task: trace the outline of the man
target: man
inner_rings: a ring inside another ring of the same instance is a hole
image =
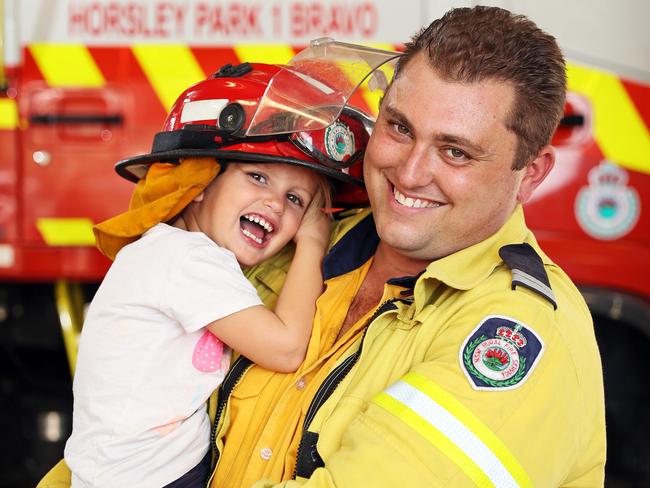
[[[325,291],[318,301],[314,327],[305,362],[295,374],[271,373],[239,357],[224,381],[213,411],[216,415],[213,439],[217,464],[209,484],[214,488],[280,486],[335,487],[454,487],[477,486],[594,487],[603,485],[605,454],[604,405],[601,367],[588,308],[567,276],[543,254],[524,222],[522,207],[554,165],[554,151],[549,142],[563,111],[566,79],[563,58],[554,40],[526,19],[497,8],[454,9],[422,31],[408,44],[386,95],[365,156],[364,175],[372,209],[355,213],[335,225],[332,246],[324,263]],[[263,299],[273,305],[291,257],[286,251],[248,273]]]
[[[605,460],[604,402],[601,367],[588,308],[567,276],[543,254],[525,224],[521,208],[554,165],[554,152],[549,142],[562,114],[566,87],[564,60],[554,40],[526,19],[495,7],[451,10],[409,42],[385,98],[365,156],[364,175],[373,213],[360,212],[338,223],[325,267],[326,290],[320,298],[305,364],[294,374],[271,373],[242,359],[235,364],[220,393],[214,439],[218,460],[211,487],[270,486],[295,477],[281,486],[365,486],[602,486]],[[249,276],[268,303],[274,302],[289,256],[284,255],[251,271]]]

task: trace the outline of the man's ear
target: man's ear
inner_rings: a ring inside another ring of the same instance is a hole
[[[553,167],[555,162],[555,150],[550,144],[543,147],[534,160],[531,161],[526,167],[522,169],[523,175],[517,195],[517,200],[523,204],[529,200],[535,189],[539,186],[549,173]]]
[[[195,202],[201,202],[204,198],[204,191],[203,191],[197,195],[192,201]]]

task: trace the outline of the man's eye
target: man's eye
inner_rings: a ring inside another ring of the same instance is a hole
[[[407,126],[404,125],[399,123],[395,123],[393,124],[396,131],[400,134],[405,135],[409,135],[410,133],[410,131]]]
[[[452,146],[451,148],[444,148],[444,152],[452,162],[465,162],[470,160],[472,158],[468,154],[461,150]]]
[[[287,197],[288,200],[294,204],[301,207],[303,206],[303,200],[298,196],[294,194],[288,194]]]

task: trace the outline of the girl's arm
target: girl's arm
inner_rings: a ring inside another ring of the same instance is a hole
[[[329,240],[329,218],[315,207],[308,210],[295,237],[296,250],[274,312],[263,306],[254,306],[210,323],[207,328],[221,340],[232,348],[264,368],[281,372],[291,372],[296,370],[304,359],[311,332],[316,300],[321,294],[323,285],[322,262]]]

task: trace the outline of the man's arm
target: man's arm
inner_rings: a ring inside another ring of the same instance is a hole
[[[602,392],[595,379],[591,385],[580,383],[571,347],[556,328],[545,329],[543,325],[547,317],[528,313],[514,318],[543,331],[545,351],[539,363],[516,388],[474,388],[467,376],[462,353],[464,340],[480,322],[475,315],[500,315],[488,302],[495,297],[486,297],[449,321],[449,327],[433,341],[424,362],[411,365],[406,373],[369,398],[355,398],[355,390],[345,390],[348,401],[364,402],[364,406],[344,430],[339,445],[331,452],[319,448],[324,460],[324,467],[316,469],[309,479],[292,480],[278,485],[261,481],[255,487],[329,487],[367,486],[386,487],[398,486],[421,487],[520,486],[602,486],[604,459],[604,424],[599,427],[602,411]],[[592,406],[582,400],[585,389],[592,390]],[[361,363],[357,366],[368,375],[373,374],[373,369]],[[320,433],[322,439],[326,438],[329,425],[338,423],[333,420]],[[364,382],[357,374],[353,383]],[[347,408],[341,402],[337,408]]]

